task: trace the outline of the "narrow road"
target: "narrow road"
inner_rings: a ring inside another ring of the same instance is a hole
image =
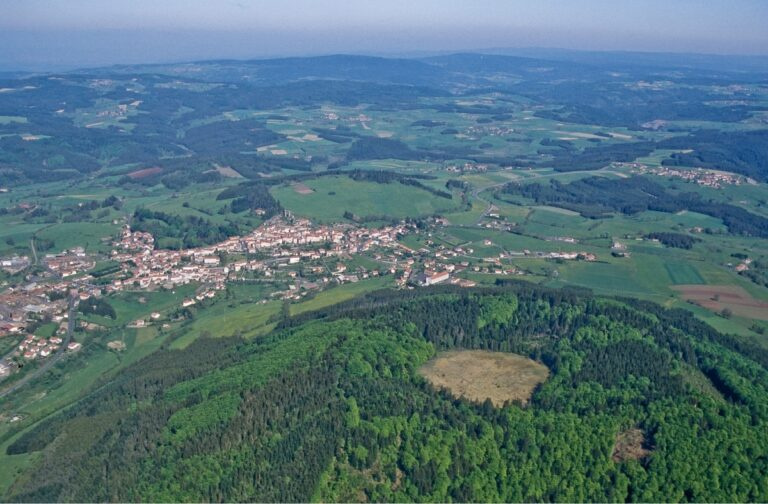
[[[483,218],[490,212],[493,207],[493,203],[490,199],[486,199],[480,196],[481,193],[499,187],[503,186],[512,181],[512,180],[507,181],[495,184],[481,188],[475,188],[471,191],[470,195],[472,198],[486,203],[486,208],[481,215],[474,224],[476,225],[480,224]]]
[[[34,258],[34,262],[33,265],[37,266],[38,262],[38,257],[36,251],[36,249],[34,243],[34,238],[33,236],[30,240],[30,247]]]
[[[510,182],[518,181],[523,182],[534,179],[551,178],[567,175],[573,173],[581,173],[593,175],[599,175],[608,174],[617,176],[622,178],[626,178],[627,174],[611,170],[609,166],[595,170],[573,172],[552,172],[543,174],[535,172],[531,176],[519,177],[503,182],[479,188],[475,188],[471,191],[470,196],[475,199],[485,202],[487,205],[483,213],[478,219],[475,224],[479,224],[484,216],[488,214],[493,206],[492,201],[484,198],[479,195],[486,191],[494,189],[505,185]]]
[[[39,368],[12,385],[0,391],[0,399],[18,390],[31,381],[42,375],[58,362],[63,356],[67,346],[72,340],[72,336],[75,328],[76,316],[76,296],[70,294],[68,310],[68,323],[66,339],[65,340],[55,354],[50,356],[46,362]]]

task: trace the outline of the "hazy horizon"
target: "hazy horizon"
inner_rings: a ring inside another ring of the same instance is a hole
[[[347,53],[385,55],[401,55],[436,52],[476,51],[491,48],[558,48],[574,50],[755,55],[768,55],[768,3],[757,0],[714,1],[684,0],[673,2],[647,0],[625,4],[605,0],[539,1],[532,5],[522,1],[480,0],[475,2],[426,0],[416,3],[399,0],[386,3],[372,0],[315,2],[304,0],[278,3],[243,0],[211,3],[200,0],[166,0],[160,4],[146,0],[107,2],[92,0],[6,0],[0,26],[0,41],[5,49],[0,54],[0,69],[38,70],[86,67],[116,64],[159,63],[225,58],[240,59]]]

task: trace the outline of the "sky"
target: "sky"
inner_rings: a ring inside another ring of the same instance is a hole
[[[222,58],[237,59],[339,53],[402,55],[497,48],[547,47],[586,50],[617,50],[768,55],[768,0],[276,0],[0,0],[0,69],[44,69],[132,63],[170,62]]]

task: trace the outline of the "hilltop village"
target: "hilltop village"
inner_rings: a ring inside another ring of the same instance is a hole
[[[694,183],[700,186],[715,189],[722,189],[724,186],[745,184],[756,185],[757,183],[754,179],[732,173],[715,170],[701,169],[681,169],[664,166],[652,167],[642,163],[634,162],[629,163],[617,162],[610,166],[617,168],[629,168],[631,174],[646,175],[651,175],[668,178],[679,178],[686,182]]]

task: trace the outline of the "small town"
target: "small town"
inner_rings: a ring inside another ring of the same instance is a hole
[[[523,271],[502,261],[517,257],[595,261],[595,254],[582,252],[539,252],[535,251],[503,252],[496,257],[473,257],[474,249],[467,247],[449,247],[427,239],[425,248],[413,249],[398,241],[406,235],[420,232],[415,226],[404,222],[375,229],[348,224],[316,225],[309,220],[288,215],[271,218],[247,235],[233,237],[211,246],[182,250],[157,249],[154,237],[149,233],[133,230],[126,224],[116,239],[107,258],[99,258],[78,247],[56,254],[48,254],[40,259],[46,271],[35,276],[28,275],[25,283],[8,287],[0,295],[0,336],[25,334],[23,342],[13,351],[13,356],[28,360],[46,358],[58,350],[67,331],[68,317],[67,294],[71,294],[79,302],[123,291],[139,291],[170,290],[186,284],[199,285],[194,296],[182,301],[180,308],[186,308],[216,296],[230,282],[271,282],[288,285],[288,289],[272,291],[271,298],[298,300],[327,286],[354,282],[383,275],[394,275],[397,287],[405,288],[450,283],[466,287],[474,286],[475,282],[455,275],[465,270],[496,275],[521,275]],[[20,273],[32,264],[28,256],[15,256],[1,260],[0,266],[10,273]],[[43,320],[59,324],[55,336],[46,339],[26,333],[27,329]],[[353,257],[364,255],[380,266],[375,268],[360,266],[349,268],[346,263]],[[98,259],[106,259],[114,265],[107,270],[108,281],[103,281],[102,272],[94,270]],[[161,316],[154,312],[149,320],[136,320],[132,326],[140,328]],[[0,376],[8,375],[9,367],[5,363],[0,368]],[[568,237],[556,237],[555,240],[571,243],[577,242]],[[80,345],[74,341],[65,349],[77,351]],[[432,225],[441,226],[441,221],[436,218]],[[462,259],[480,259],[478,264]]]
[[[629,168],[632,174],[644,174],[670,178],[679,178],[685,181],[695,183],[703,187],[715,189],[719,189],[729,185],[756,184],[756,182],[750,178],[726,172],[700,168],[690,169],[680,169],[663,166],[655,167],[650,167],[642,163],[635,162],[629,163],[618,163],[612,163],[611,166],[617,168]]]

